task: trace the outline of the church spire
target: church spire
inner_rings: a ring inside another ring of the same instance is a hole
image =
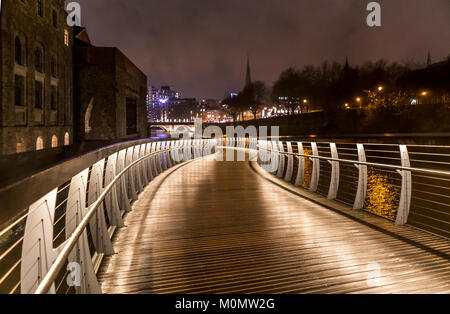
[[[251,77],[250,60],[249,56],[247,56],[247,67],[246,74],[245,87],[246,87],[250,86],[252,82]]]

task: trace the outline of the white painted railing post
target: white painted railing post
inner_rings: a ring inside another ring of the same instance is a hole
[[[284,174],[285,162],[285,155],[283,154],[284,150],[284,145],[282,141],[279,141],[278,144],[278,151],[279,151],[278,155],[279,161],[279,165],[277,175],[278,178],[282,178]]]
[[[304,180],[305,162],[305,158],[301,156],[298,157],[298,162],[299,162],[297,174],[295,184],[296,187],[302,186]],[[298,147],[298,154],[303,155],[304,155],[304,150],[302,142],[299,142],[297,143]]]
[[[78,294],[100,294],[101,290],[97,280],[89,248],[87,230],[85,229],[74,248],[69,255],[68,260],[69,263],[76,263],[79,267],[79,272],[76,274],[81,277],[80,287],[75,287]],[[67,202],[65,230],[66,240],[70,237],[87,213],[86,202],[86,191],[89,169],[88,168],[72,178],[69,189]]]
[[[131,211],[131,209],[130,202],[128,197],[127,180],[127,176],[125,175],[119,180],[121,181],[117,184],[119,185],[118,192],[119,206],[120,204],[121,209],[127,212]],[[116,172],[119,173],[124,170],[126,166],[125,165],[126,155],[127,149],[123,149],[123,150],[119,152],[117,160],[116,168]]]
[[[133,200],[137,200],[137,191],[136,186],[135,173],[134,169],[131,169],[127,174],[127,183],[128,197]],[[134,153],[134,147],[129,147],[127,150],[125,162],[125,167],[133,163]]]
[[[96,251],[103,254],[109,256],[115,254],[113,247],[108,231],[105,218],[103,204],[99,208],[94,216],[91,220],[89,224],[90,229],[92,238]],[[91,171],[89,183],[88,196],[88,207],[95,202],[103,192],[103,178],[105,162],[105,159],[102,160],[93,165]]]
[[[328,196],[328,199],[332,200],[336,199],[339,187],[340,171],[339,162],[337,161],[329,161],[332,167],[331,174],[330,184]],[[335,159],[339,159],[339,157],[336,144],[334,143],[330,143],[331,158]]]
[[[353,209],[363,209],[365,201],[367,191],[368,177],[368,170],[366,165],[355,164],[355,166],[358,170],[358,184],[357,191],[354,204]],[[364,146],[363,144],[357,144],[358,160],[360,162],[366,162],[366,156]]]
[[[401,193],[398,211],[397,213],[396,224],[399,225],[407,224],[411,204],[412,192],[412,176],[411,171],[401,170],[397,170],[400,175],[401,175],[402,179]],[[406,145],[400,145],[401,163],[402,167],[408,168],[411,167],[409,155],[408,150]]]
[[[286,181],[290,182],[292,180],[293,172],[294,158],[292,154],[293,154],[292,144],[291,142],[287,142],[287,150],[289,154],[287,158],[288,160],[285,178],[285,182]]]
[[[168,169],[167,166],[168,165],[167,158],[168,158],[166,153],[167,143],[168,142],[161,142],[161,152],[160,157],[161,155],[161,160],[162,170],[165,171]]]
[[[49,270],[51,265],[57,256],[58,251],[53,249],[53,227],[57,194],[57,188],[30,206],[28,211],[29,215],[26,222],[22,247],[21,263],[20,268],[20,272],[21,294],[27,294],[34,293],[44,276]],[[49,292],[55,294],[55,286],[53,285]]]
[[[309,190],[312,192],[316,192],[318,188],[319,181],[320,175],[320,160],[316,158],[310,158],[313,164],[312,171],[312,176]],[[317,143],[313,142],[311,143],[312,151],[312,156],[319,157],[318,146],[317,148]]]

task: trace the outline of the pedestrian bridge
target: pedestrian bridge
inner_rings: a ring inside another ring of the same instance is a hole
[[[1,191],[4,224],[0,232],[0,293],[209,293],[222,294],[241,293],[450,293],[449,193],[450,187],[449,159],[450,147],[439,146],[387,145],[340,143],[268,141],[249,139],[166,141],[165,142],[139,141],[108,147],[67,162]]]

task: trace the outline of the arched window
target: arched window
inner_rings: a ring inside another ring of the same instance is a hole
[[[42,136],[40,136],[37,138],[36,145],[36,149],[37,151],[45,149],[44,148],[44,144]]]
[[[43,73],[43,53],[41,48],[40,47],[36,47],[34,54],[34,64],[36,71]]]
[[[15,37],[15,63],[21,65],[23,65],[23,60],[22,55],[23,57],[23,52],[22,43],[19,37]]]
[[[66,146],[70,145],[70,136],[68,132],[66,132],[64,138],[64,145]]]
[[[58,147],[58,139],[56,135],[53,135],[52,138],[51,147],[54,148]]]

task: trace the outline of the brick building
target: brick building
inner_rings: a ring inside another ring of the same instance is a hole
[[[146,138],[148,129],[147,112],[147,76],[123,54],[119,49],[111,47],[97,47],[92,45],[85,29],[76,27],[75,32],[74,68],[75,76],[74,81],[76,114],[75,118],[79,140],[108,140],[138,138]]]
[[[0,18],[0,148],[0,154],[11,154],[67,145],[73,143],[73,103],[72,30],[67,27],[63,0],[3,0]]]

